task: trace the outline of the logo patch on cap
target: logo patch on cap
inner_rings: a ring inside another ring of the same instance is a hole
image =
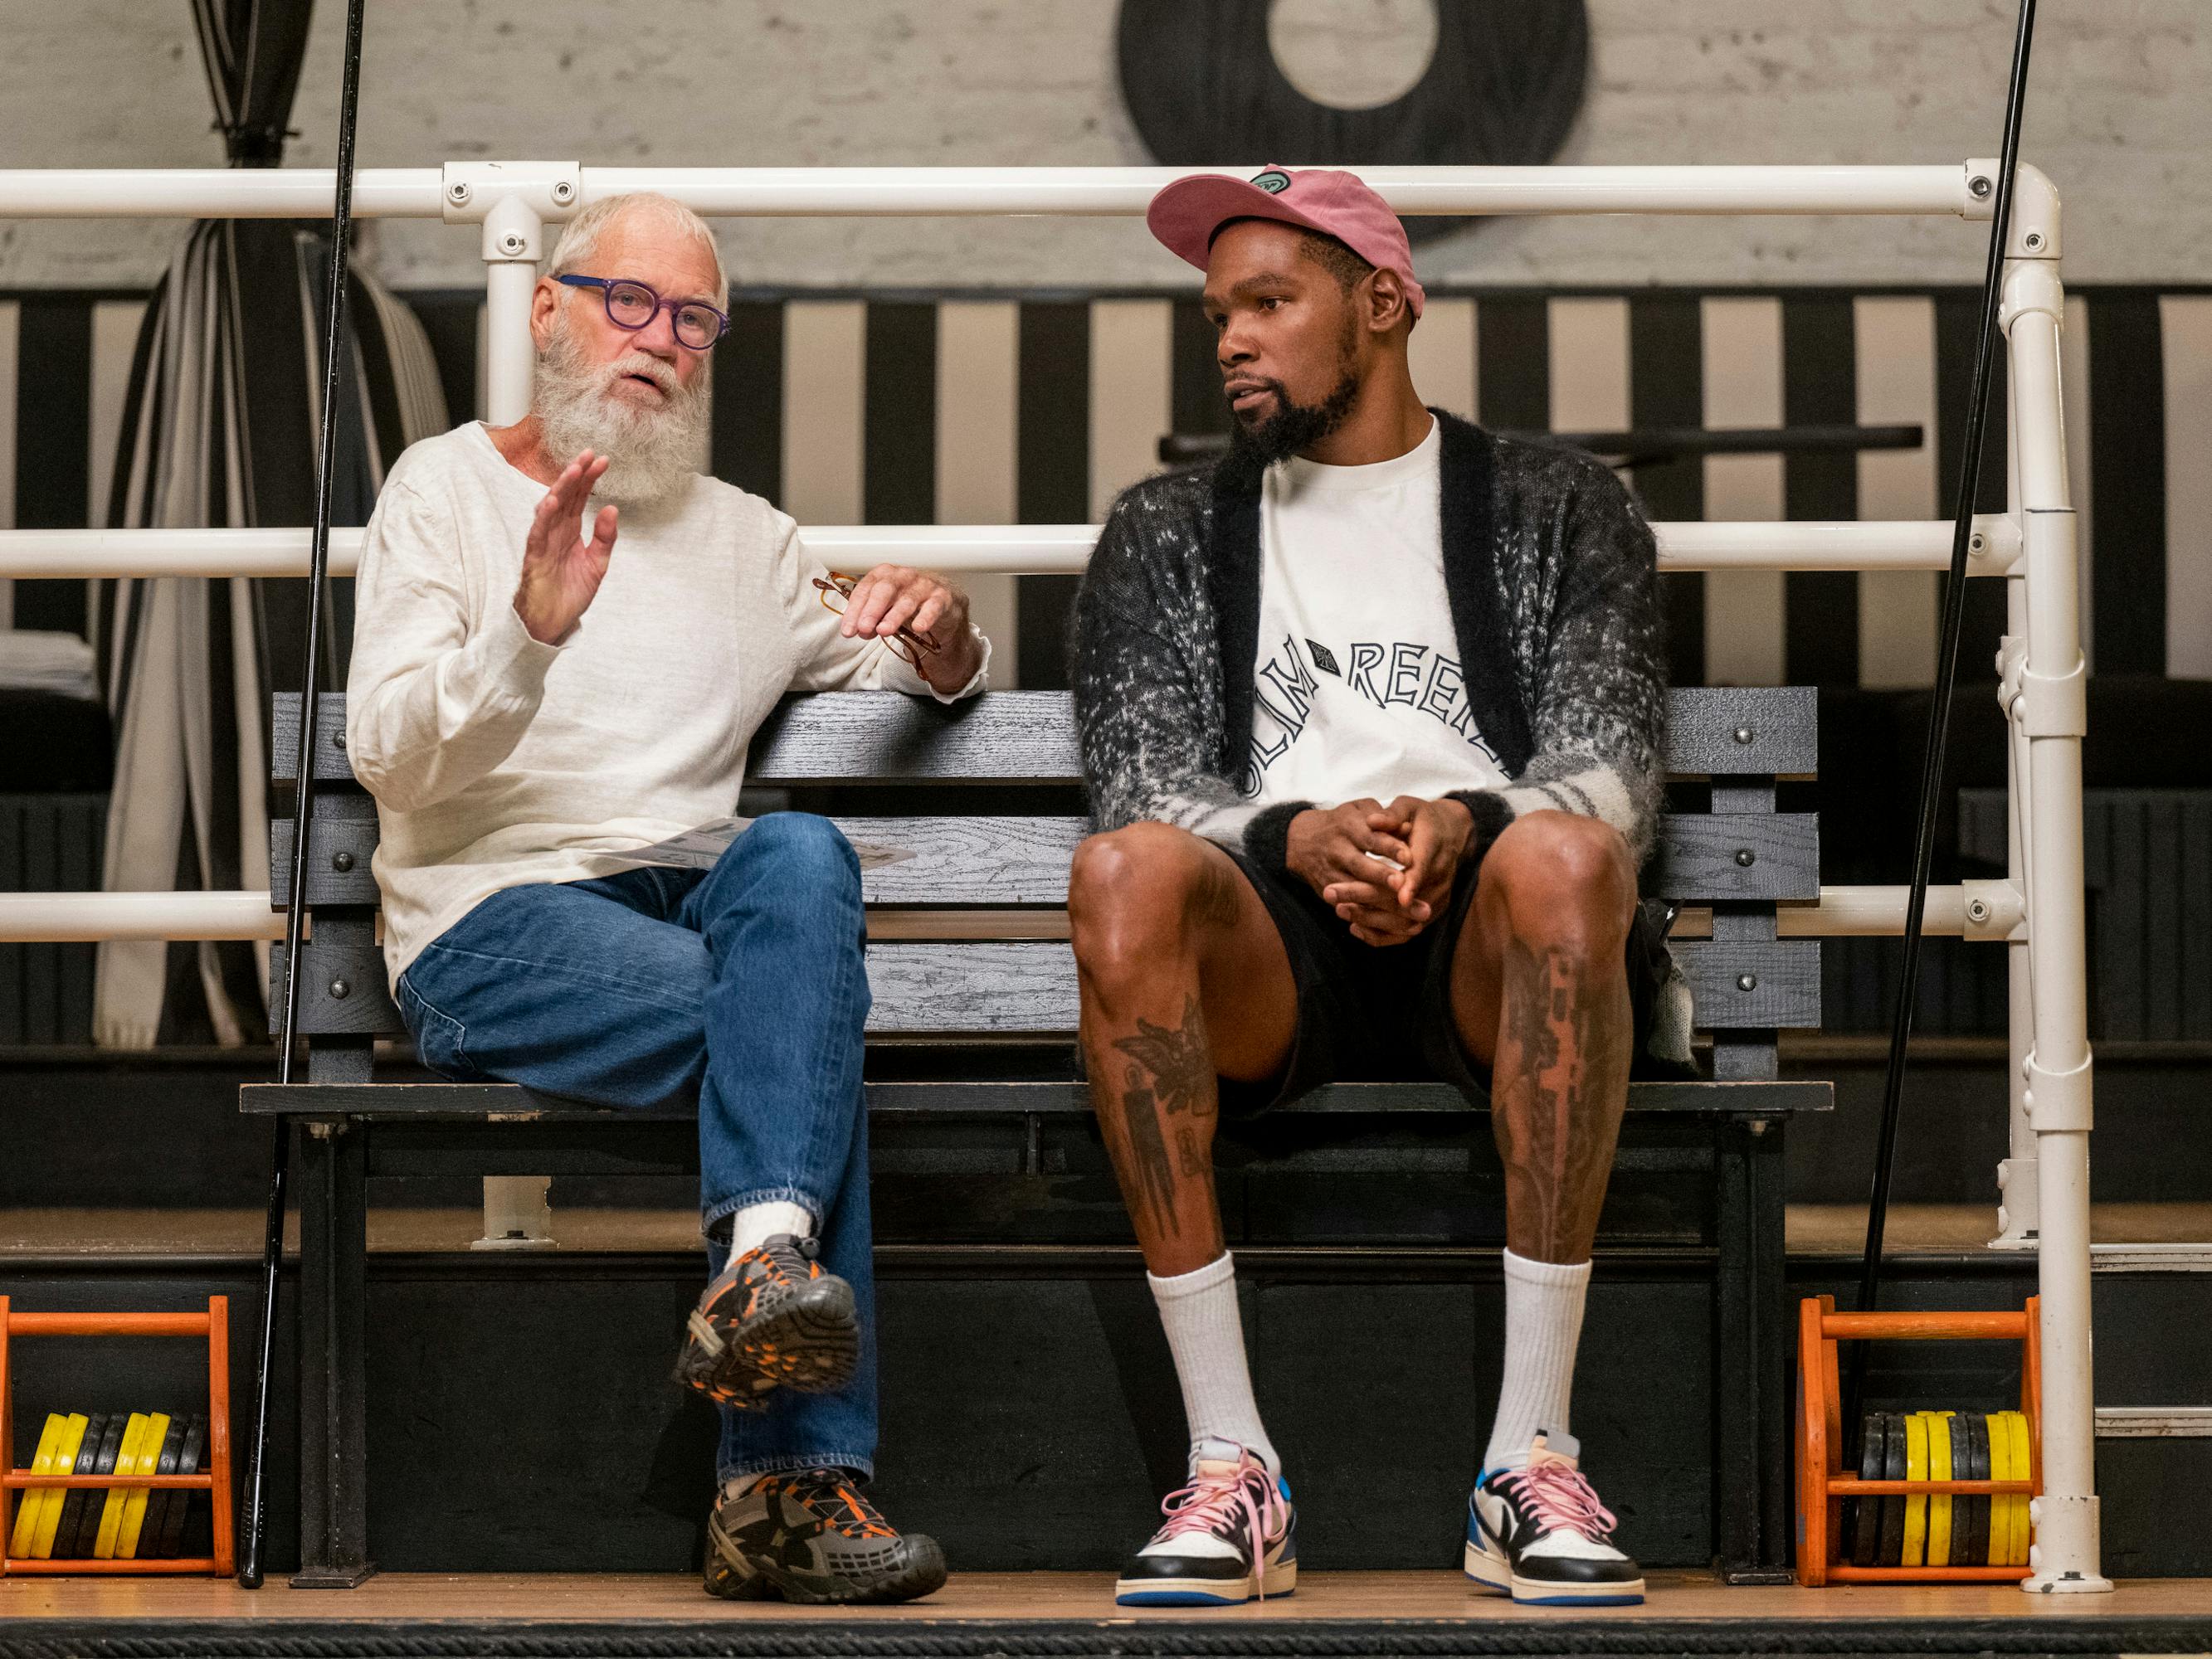
[[[1248,182],[1269,193],[1280,193],[1290,186],[1291,180],[1288,173],[1279,170],[1269,169],[1255,175]]]

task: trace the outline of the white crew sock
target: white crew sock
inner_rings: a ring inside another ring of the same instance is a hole
[[[1261,1458],[1272,1473],[1280,1475],[1280,1463],[1259,1418],[1246,1359],[1231,1255],[1227,1254],[1191,1273],[1166,1279],[1146,1273],[1159,1310],[1182,1387],[1194,1464],[1204,1442],[1224,1443],[1213,1450],[1225,1457],[1229,1444],[1242,1445]]]
[[[1592,1263],[1562,1265],[1527,1260],[1508,1249],[1503,1255],[1507,1305],[1504,1358],[1498,1405],[1483,1464],[1485,1471],[1525,1466],[1536,1434],[1567,1435],[1573,1370]]]
[[[814,1218],[805,1206],[788,1201],[767,1201],[741,1207],[732,1217],[731,1252],[732,1259],[757,1248],[772,1236],[786,1233],[802,1239],[813,1236]]]

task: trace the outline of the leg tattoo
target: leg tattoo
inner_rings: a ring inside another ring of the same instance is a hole
[[[1163,1107],[1170,1114],[1188,1111],[1200,1117],[1212,1115],[1216,1109],[1215,1077],[1202,1024],[1199,999],[1188,994],[1182,1026],[1172,1029],[1156,1025],[1139,1016],[1136,1035],[1114,1040],[1113,1047],[1147,1067],[1158,1083]]]
[[[1155,1224],[1167,1232],[1180,1234],[1175,1200],[1176,1168],[1164,1138],[1164,1121],[1142,1066],[1132,1064],[1127,1070],[1127,1085],[1123,1097],[1123,1119],[1130,1146],[1132,1200],[1146,1209]]]
[[[1554,948],[1539,951],[1515,938],[1506,945],[1503,991],[1503,1025],[1493,1076],[1493,1126],[1506,1173],[1510,1231],[1517,1254],[1549,1261],[1587,1260],[1610,1170],[1626,1095],[1632,1024],[1624,968],[1595,970],[1579,955]]]
[[[1127,1057],[1117,1113],[1127,1152],[1121,1172],[1125,1193],[1134,1217],[1167,1236],[1181,1237],[1180,1200],[1184,1182],[1210,1179],[1212,1172],[1206,1146],[1218,1107],[1216,1081],[1198,997],[1187,994],[1181,1024],[1166,1027],[1138,1016],[1135,1034],[1113,1039],[1106,1046]]]
[[[1180,1170],[1182,1176],[1195,1179],[1208,1176],[1212,1173],[1210,1162],[1200,1147],[1197,1135],[1188,1127],[1177,1130],[1177,1140]]]

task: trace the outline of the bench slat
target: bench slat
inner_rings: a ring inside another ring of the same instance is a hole
[[[891,691],[829,693],[787,698],[755,736],[748,762],[748,783],[766,787],[829,782],[925,782],[951,785],[1067,783],[1081,781],[1069,692],[1006,690],[948,707]]]
[[[316,745],[313,763],[318,785],[333,784],[357,786],[344,750],[345,694],[325,691],[318,696],[319,714]],[[299,738],[300,697],[298,692],[277,692],[272,698],[271,740],[271,778],[276,783],[289,784],[296,781],[295,757]]]
[[[1674,940],[1668,947],[1692,990],[1696,1028],[1705,1031],[1817,1028],[1820,1023],[1821,993],[1820,947],[1819,941]]]
[[[1024,1033],[1054,1036],[1074,1032],[1079,1011],[1073,951],[1062,943],[1037,941],[1010,943],[885,943],[869,947],[869,977],[873,1002],[867,1029],[878,1036]],[[1677,941],[1671,948],[1692,992],[1697,1026],[1703,1030],[1818,1026],[1820,1004],[1820,945],[1816,941]],[[1744,975],[1753,979],[1752,989],[1740,988]]]
[[[1003,691],[950,707],[887,691],[828,693],[788,698],[755,736],[749,767],[750,781],[765,787],[828,782],[927,782],[943,784],[1071,783],[1081,781],[1068,692]],[[1808,775],[1817,765],[1817,697],[1811,687],[1677,688],[1671,692],[1667,766],[1676,776]],[[353,776],[343,747],[344,696],[325,692],[315,763],[318,781],[349,783]],[[278,693],[273,700],[272,778],[290,783],[297,742],[298,694]]]
[[[1085,820],[1067,817],[840,818],[832,820],[852,842],[907,849],[914,857],[867,872],[863,879],[867,903],[879,906],[985,905],[996,908],[1065,905],[1070,855],[1088,830]],[[1644,879],[1652,896],[1699,902],[1818,897],[1818,816],[1666,814],[1660,820],[1658,856]],[[325,817],[318,812],[308,872],[310,904],[375,906],[380,896],[369,863],[378,839],[374,819]],[[271,868],[281,888],[290,858],[292,819],[277,818],[270,826]],[[337,870],[332,860],[341,853],[352,862],[349,870]],[[1754,858],[1747,867],[1737,855],[1748,849]]]
[[[910,849],[915,857],[865,872],[863,882],[866,901],[874,905],[982,904],[998,908],[1065,905],[1070,857],[1087,830],[1084,819],[1067,817],[959,817],[834,818],[834,822],[850,841]]]
[[[868,946],[868,973],[872,1003],[866,1030],[874,1036],[1024,1035],[1058,1037],[1073,1033],[1078,1021],[1077,979],[1071,947],[1057,939],[973,942],[878,939]],[[1814,1027],[1820,1024],[1820,947],[1816,941],[1766,942],[1674,940],[1670,947],[1692,990],[1697,1025],[1702,1030]],[[300,1029],[309,1033],[388,1034],[402,1030],[372,943],[350,951],[343,962],[317,969],[315,943],[309,941],[312,976],[303,987]],[[281,945],[272,953],[273,983],[282,988],[284,954]],[[343,998],[330,994],[334,980],[348,985]],[[1745,975],[1754,981],[1748,991],[1740,985]]]
[[[788,699],[755,738],[749,769],[750,781],[764,786],[832,782],[1078,782],[1081,779],[1068,692],[1010,690],[949,708],[890,692],[823,694]],[[1671,692],[1668,766],[1680,776],[1809,775],[1817,762],[1817,697],[1811,688],[1678,688]]]
[[[1656,858],[1644,877],[1645,890],[1655,896],[1693,902],[1817,899],[1820,894],[1818,814],[1666,814],[1660,817]]]
[[[866,902],[873,906],[981,905],[1000,909],[1065,905],[1070,856],[1088,830],[1084,819],[1067,817],[833,818],[851,841],[908,850],[914,857],[865,873]],[[1688,902],[1812,899],[1819,893],[1817,814],[1690,814],[1662,815],[1657,857],[1644,879],[1648,894]],[[308,872],[310,904],[375,906],[381,898],[369,864],[378,840],[374,818],[325,817],[319,809]],[[277,818],[270,826],[271,868],[280,890],[289,866],[292,819]],[[352,866],[340,872],[332,860],[342,853]],[[1753,855],[1748,866],[1738,856],[1747,850]]]
[[[1675,688],[1671,693],[1667,761],[1669,772],[1678,776],[1813,775],[1818,769],[1817,691],[1812,687]]]
[[[307,902],[311,909],[324,906],[379,907],[382,896],[370,863],[379,841],[379,825],[368,796],[354,798],[319,799],[310,836],[310,854],[307,870]],[[269,823],[271,908],[279,912],[287,908],[295,819],[283,817]],[[366,816],[337,816],[327,809],[366,805],[373,810]],[[349,867],[337,867],[342,859]]]
[[[360,1085],[246,1085],[240,1088],[240,1111],[252,1115],[351,1115],[398,1121],[690,1122],[691,1112],[624,1112],[532,1094],[512,1085],[397,1084]],[[876,1083],[866,1086],[873,1115],[1088,1115],[1087,1085],[1073,1081]],[[1632,1112],[1724,1115],[1767,1115],[1832,1109],[1833,1086],[1826,1082],[1636,1083],[1630,1086],[1628,1108]],[[1399,1082],[1334,1084],[1281,1109],[1307,1115],[1343,1115],[1380,1111],[1431,1114],[1469,1110],[1458,1091],[1445,1085]]]
[[[866,1029],[873,1035],[1030,1034],[1059,1036],[1076,1030],[1078,1008],[1077,981],[1072,948],[1064,943],[1039,941],[1008,943],[886,943],[869,946],[868,976],[872,1004]]]

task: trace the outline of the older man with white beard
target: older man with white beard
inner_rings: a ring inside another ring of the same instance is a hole
[[[690,1319],[676,1376],[719,1402],[724,1419],[705,1583],[713,1594],[819,1601],[896,1601],[936,1589],[945,1569],[933,1540],[896,1533],[864,1495],[878,1437],[862,1032],[869,1004],[857,859],[826,819],[779,812],[745,828],[709,872],[622,865],[617,856],[734,811],[754,731],[789,689],[888,687],[949,702],[981,689],[990,653],[960,593],[934,576],[896,567],[835,580],[809,556],[793,520],[757,497],[702,475],[710,350],[726,326],[726,283],[711,233],[676,202],[642,194],[591,204],[568,225],[532,298],[538,369],[532,414],[510,428],[471,423],[411,447],[391,471],[368,532],[361,569],[347,733],[356,773],[379,801],[387,969],[422,1060],[450,1079],[497,1079],[617,1108],[696,1101],[710,1283]]]

